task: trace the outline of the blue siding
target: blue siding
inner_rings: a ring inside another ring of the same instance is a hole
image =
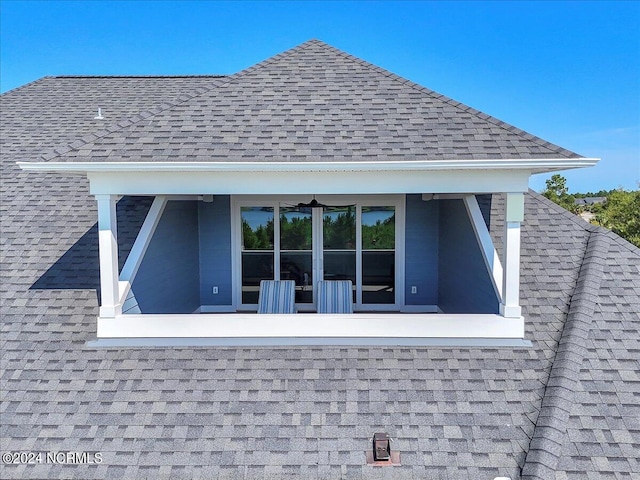
[[[439,296],[438,306],[446,313],[498,313],[498,301],[494,290],[470,221],[462,200],[445,200],[440,202]]]
[[[491,216],[492,198],[492,194],[484,194],[480,195],[475,195],[484,220],[487,227],[490,231],[491,225]]]
[[[406,195],[405,264],[405,305],[436,305],[438,301],[438,226],[439,210],[437,201],[423,201],[420,194]],[[411,294],[411,286],[417,286],[417,294]]]
[[[197,202],[187,201],[169,201],[166,206],[134,281],[132,287],[140,312],[144,314],[155,313],[191,313],[200,306],[199,291],[198,213]]]
[[[201,305],[232,305],[232,261],[231,228],[230,196],[215,196],[213,203],[199,202],[200,246],[200,285],[199,292]],[[213,286],[218,286],[218,294],[214,295],[212,291]]]

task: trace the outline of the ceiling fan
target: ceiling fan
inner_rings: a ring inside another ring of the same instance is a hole
[[[327,206],[325,204],[318,202],[314,195],[312,200],[311,201],[307,203],[303,202],[298,203],[296,206],[299,208],[323,208]]]
[[[312,200],[309,202],[300,202],[295,205],[290,205],[293,207],[303,209],[315,208],[336,207],[352,207],[356,205],[329,205],[319,202],[316,198],[314,194]]]

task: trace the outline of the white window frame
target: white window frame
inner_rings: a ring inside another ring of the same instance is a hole
[[[356,272],[357,283],[355,311],[403,311],[405,304],[404,280],[405,276],[405,209],[406,195],[386,194],[384,195],[320,195],[315,197],[319,202],[331,205],[356,205]],[[362,304],[362,230],[361,219],[362,207],[369,206],[390,206],[395,208],[395,304]],[[309,201],[312,195],[308,195],[232,195],[230,204],[231,212],[232,244],[232,273],[234,308],[241,311],[255,311],[258,305],[242,303],[241,222],[241,208],[255,206],[274,208],[274,276],[279,279],[280,269],[279,255],[280,247],[279,209],[283,205],[295,205],[299,202]],[[314,285],[323,275],[322,254],[323,246],[317,242],[322,238],[322,218],[314,215],[313,232],[313,270]],[[314,288],[314,305],[316,301],[316,289]]]

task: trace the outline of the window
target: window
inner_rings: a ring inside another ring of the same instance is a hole
[[[241,255],[242,273],[241,278],[242,304],[257,304],[258,298],[260,281],[264,279],[274,279],[274,209],[270,207],[241,207],[242,251]]]
[[[362,304],[395,304],[395,207],[389,207],[371,206],[362,208],[361,220],[362,224]]]
[[[356,310],[398,310],[403,302],[402,291],[398,292],[397,283],[399,276],[397,259],[401,258],[397,250],[399,229],[397,217],[403,196],[329,197],[320,207],[296,206],[308,199],[297,197],[256,197],[252,200],[246,198],[236,202],[235,215],[240,218],[240,302],[242,308],[251,309],[257,305],[260,279],[294,280],[296,284],[296,302],[299,311],[314,311],[316,298],[316,285],[318,280],[351,280],[354,286],[353,301]]]

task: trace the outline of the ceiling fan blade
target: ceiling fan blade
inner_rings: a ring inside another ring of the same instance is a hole
[[[332,205],[326,204],[319,202],[314,198],[309,202],[300,202],[296,204],[286,204],[287,207],[296,208],[302,208],[306,209],[311,208],[311,209],[316,208],[342,208],[355,207],[355,204],[341,205]]]

